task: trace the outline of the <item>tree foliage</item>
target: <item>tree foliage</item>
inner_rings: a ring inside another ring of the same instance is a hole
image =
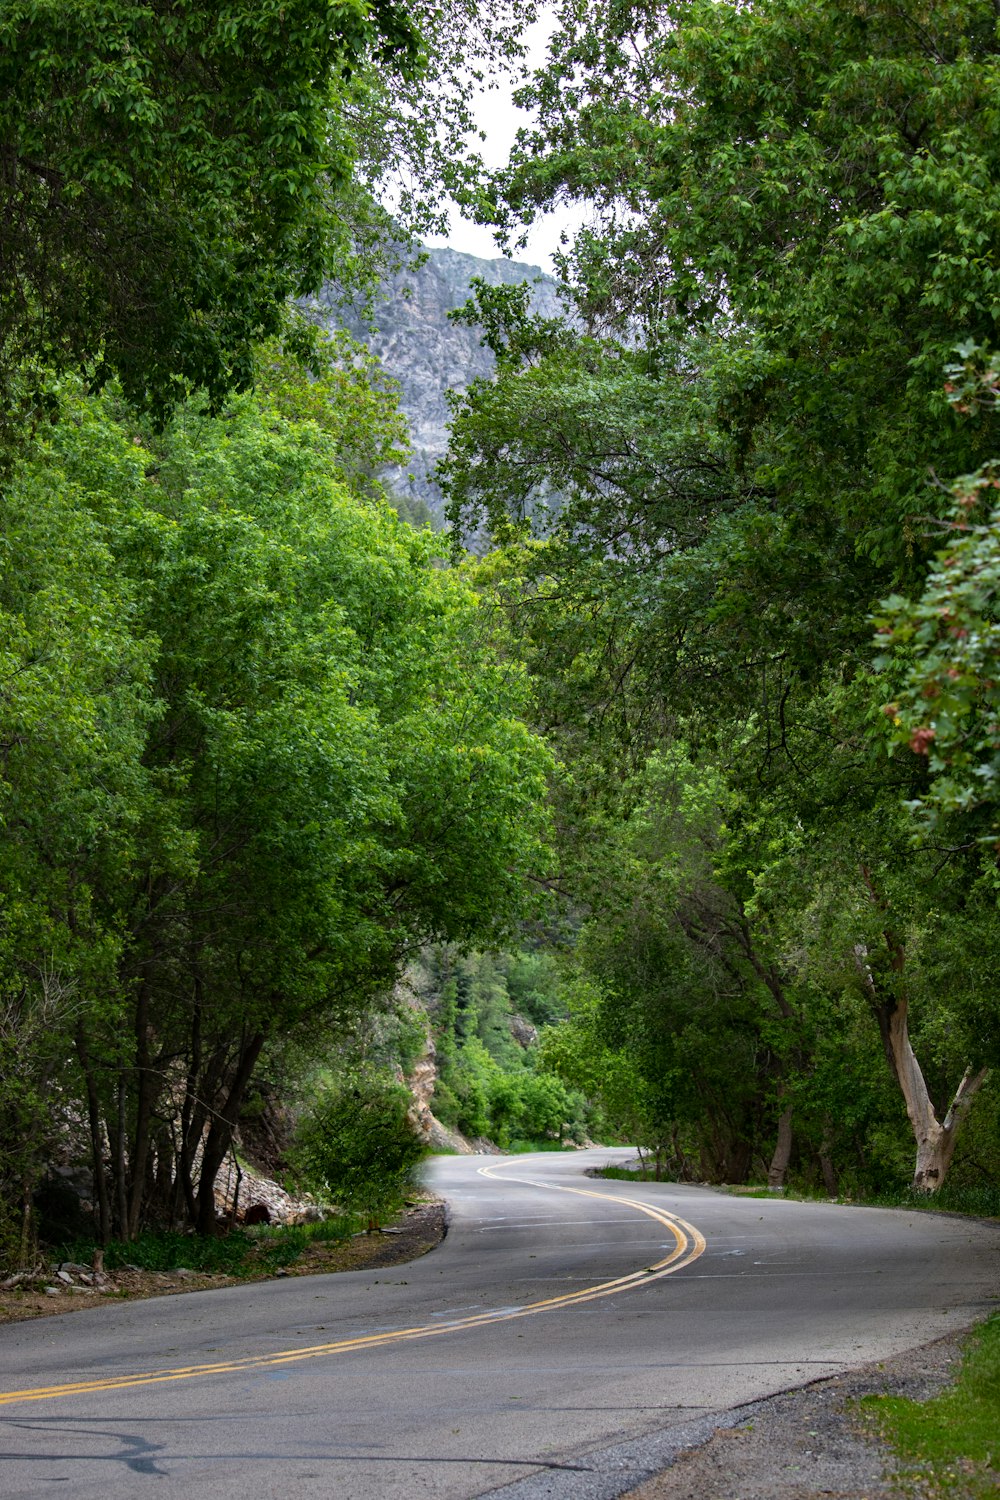
[[[721,422],[778,492],[798,490],[805,515],[821,503],[846,526],[859,551],[900,565],[906,552],[906,515],[927,510],[926,466],[954,475],[990,455],[991,422],[974,432],[953,421],[940,394],[940,374],[958,334],[989,342],[1000,310],[993,257],[998,199],[996,17],[988,0],[938,7],[851,0],[834,5],[778,0],[739,7],[707,0],[598,7],[575,2],[562,7],[548,62],[524,94],[539,109],[540,125],[523,139],[499,188],[510,212],[529,211],[564,197],[584,200],[596,211],[596,228],[579,237],[570,268],[584,318],[623,331],[642,326],[645,346],[661,343],[663,328],[709,330],[720,339],[717,404]]]
[[[397,1207],[414,1169],[426,1151],[407,1116],[411,1101],[406,1088],[376,1071],[364,1070],[340,1076],[334,1084],[327,1083],[300,1122],[292,1152],[294,1172],[306,1187],[348,1209],[365,1213],[374,1228],[386,1211]]]
[[[155,437],[113,391],[97,401],[63,390],[67,416],[20,466],[4,503],[9,521],[22,516],[21,560],[8,613],[15,644],[35,675],[9,667],[16,694],[5,701],[7,816],[6,985],[29,1009],[54,964],[76,997],[64,1018],[87,1104],[103,1230],[133,1235],[149,1218],[214,1226],[213,1187],[253,1071],[271,1039],[319,1024],[342,1027],[391,982],[405,953],[426,940],[500,939],[521,908],[525,876],[542,858],[547,751],[518,721],[523,675],[493,657],[475,596],[458,574],[435,567],[431,537],[401,524],[383,500],[355,498],[336,476],[346,457],[339,434],[238,397],[219,418],[196,399]],[[82,538],[75,559],[46,546],[33,577],[25,541],[54,524]]]
[[[393,387],[348,338],[324,342],[290,306],[332,278],[340,295],[362,294],[435,216],[444,185],[471,193],[477,162],[468,97],[485,63],[517,66],[524,7],[370,3],[132,4],[95,0],[71,16],[44,0],[0,7],[0,266],[0,439],[3,477],[0,639],[4,899],[0,924],[0,1187],[12,1242],[30,1231],[31,1198],[55,1134],[87,1122],[99,1232],[133,1236],[148,1220],[214,1227],[213,1183],[256,1066],[299,1036],[343,1033],[388,987],[406,956],[425,941],[500,941],[523,909],[527,871],[543,865],[548,753],[517,717],[527,703],[526,677],[491,640],[488,616],[459,572],[440,567],[429,535],[400,524],[383,499],[376,472],[406,450]],[[410,182],[387,208],[373,194],[410,172]]]
[[[372,64],[404,76],[415,71],[420,40],[404,10],[387,0],[368,6],[349,0],[333,9],[314,0],[208,5],[196,0],[168,6],[95,0],[71,15],[50,0],[5,6],[0,17],[0,124],[5,186],[0,234],[3,290],[0,300],[0,359],[6,371],[19,365],[93,368],[98,382],[115,373],[128,396],[162,416],[190,385],[206,389],[212,402],[252,382],[254,343],[279,329],[288,298],[317,288],[331,264],[340,225],[331,203],[352,183],[354,156],[349,140],[332,141],[329,126],[358,71]]]
[[[545,1061],[537,1029],[551,1023],[559,1031],[565,1016],[565,988],[561,967],[552,954],[539,950],[460,954],[452,948],[437,948],[427,951],[410,973],[430,1018],[436,1062],[436,1078],[432,1107],[439,1121],[471,1138],[485,1138],[504,1149],[520,1149],[521,1144],[557,1146],[581,1140],[597,1124],[580,1091],[569,1085]]]
[[[938,1181],[999,1032],[983,969],[954,963],[958,936],[992,954],[996,936],[995,861],[978,839],[990,830],[993,721],[991,519],[985,512],[997,449],[996,404],[969,369],[943,378],[956,342],[991,347],[1000,313],[996,269],[998,41],[994,6],[764,0],[743,7],[703,0],[597,6],[573,0],[560,7],[547,59],[522,94],[539,112],[494,183],[494,217],[510,226],[566,199],[587,204],[591,217],[562,262],[570,310],[561,322],[530,319],[523,301],[479,287],[470,311],[498,356],[497,378],[459,397],[446,478],[455,528],[488,524],[501,542],[532,540],[496,569],[538,687],[543,718],[574,770],[560,811],[565,885],[584,906],[584,958],[604,997],[597,1010],[616,1050],[639,1059],[666,1126],[739,1139],[746,1162],[787,1146],[789,1118],[827,1177],[848,1119],[872,1152],[909,1111],[922,1186]],[[716,787],[718,833],[693,842],[654,768],[682,753],[695,786]],[[838,1067],[874,1102],[863,1045],[885,1055],[903,1097],[862,1107],[836,1089]],[[937,809],[933,846],[914,847],[908,806]],[[873,613],[888,626],[877,661],[871,643]],[[950,478],[969,473],[953,514]]]
[[[879,663],[900,687],[898,700],[885,705],[892,743],[906,743],[914,753],[927,757],[930,784],[912,804],[927,830],[957,819],[986,839],[996,838],[1000,755],[1000,690],[1000,629],[997,622],[997,601],[1000,590],[1000,509],[992,499],[1000,483],[996,460],[955,482],[952,488],[953,509],[939,526],[945,545],[934,558],[920,594],[912,600],[897,594],[884,601],[878,613],[879,644],[887,648]],[[987,358],[974,344],[959,348],[964,363],[950,367],[946,389],[953,405],[966,416],[995,408],[999,375],[997,357]]]

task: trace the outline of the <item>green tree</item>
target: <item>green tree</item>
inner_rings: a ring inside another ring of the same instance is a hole
[[[407,1116],[411,1101],[407,1089],[389,1077],[370,1069],[351,1072],[322,1088],[298,1124],[291,1152],[293,1170],[306,1188],[330,1198],[343,1207],[367,1215],[370,1230],[377,1227],[381,1218],[399,1204],[413,1170],[426,1151]]]
[[[76,1099],[69,1061],[83,1016],[115,1009],[124,934],[117,914],[102,901],[102,892],[128,881],[137,840],[155,793],[141,759],[143,747],[158,712],[149,678],[154,644],[136,625],[136,592],[120,568],[111,545],[116,508],[106,498],[140,482],[143,462],[130,443],[106,450],[89,507],[81,504],[78,479],[51,449],[36,467],[24,467],[0,499],[4,543],[0,579],[0,891],[0,1239],[11,1252],[30,1257],[33,1237],[32,1200],[59,1136],[73,1131],[92,1101]],[[5,1237],[5,1215],[16,1221]]]
[[[562,6],[546,63],[524,95],[540,111],[538,128],[526,133],[497,187],[500,213],[527,215],[565,197],[589,204],[597,226],[579,236],[568,268],[582,312],[597,329],[642,330],[641,344],[655,350],[669,328],[710,332],[719,342],[717,406],[720,418],[752,465],[815,526],[812,507],[822,504],[848,529],[859,551],[903,567],[910,536],[905,520],[934,504],[926,484],[928,464],[944,475],[973,470],[996,428],[989,422],[976,432],[953,421],[939,392],[939,373],[957,336],[990,341],[998,320],[997,270],[992,256],[1000,180],[995,123],[998,57],[995,14],[990,0],[968,0],[943,8],[908,0],[906,4],[767,0],[739,8],[713,0],[642,0],[612,8],[586,3]]]
[[[497,384],[474,387],[460,405],[448,470],[454,520],[475,524],[483,507],[495,535],[530,512],[556,541],[542,564],[564,595],[573,586],[582,618],[601,612],[606,641],[624,641],[604,680],[644,667],[680,710],[684,691],[755,714],[768,757],[832,660],[853,671],[869,657],[868,613],[881,595],[920,584],[931,548],[922,519],[948,503],[929,475],[971,472],[998,450],[995,410],[963,424],[940,392],[940,372],[957,337],[992,338],[998,307],[991,247],[998,189],[996,133],[991,126],[996,66],[995,15],[985,0],[942,9],[774,0],[743,7],[700,2],[564,6],[546,64],[524,95],[541,113],[496,185],[498,215],[528,215],[566,197],[587,201],[594,217],[565,264],[578,325],[531,321],[516,296],[479,291],[475,312],[500,360]]]
[[[576,320],[532,321],[517,298],[479,292],[474,310],[499,358],[497,382],[476,386],[460,401],[447,473],[455,524],[487,522],[502,541],[530,526],[547,539],[520,552],[503,580],[546,717],[577,783],[559,813],[570,867],[606,813],[612,846],[635,852],[634,815],[617,790],[657,750],[682,743],[701,775],[720,775],[740,815],[725,869],[711,875],[713,952],[683,931],[692,873],[669,895],[636,878],[637,904],[616,935],[610,913],[600,940],[608,1018],[641,1015],[631,999],[680,973],[661,1066],[665,1087],[685,1014],[695,1027],[725,1020],[725,1008],[699,1009],[699,981],[736,958],[744,1037],[758,1037],[782,1067],[771,1073],[772,1108],[813,1068],[820,1017],[832,1017],[844,1061],[869,1076],[853,1047],[860,1004],[901,1044],[889,1064],[899,1075],[915,1064],[906,1029],[929,1036],[936,1025],[928,946],[918,962],[912,935],[935,932],[935,902],[968,938],[962,911],[974,912],[983,950],[992,951],[997,911],[980,893],[989,870],[964,848],[973,822],[941,846],[936,880],[912,856],[898,804],[927,796],[927,722],[914,703],[925,665],[970,669],[971,718],[953,676],[941,681],[942,761],[957,768],[968,731],[969,773],[987,764],[992,676],[972,655],[992,611],[987,574],[970,577],[974,548],[948,549],[956,569],[926,597],[919,644],[938,648],[902,686],[903,660],[879,683],[872,674],[870,613],[881,596],[919,597],[948,493],[930,477],[977,471],[997,453],[997,411],[988,402],[964,422],[944,398],[940,372],[957,337],[991,340],[998,314],[995,267],[997,39],[993,6],[976,2],[946,8],[776,0],[740,7],[706,1],[599,6],[563,5],[545,64],[524,94],[540,113],[496,184],[495,214],[511,223],[569,197],[589,204],[591,221],[563,263]],[[860,943],[888,980],[895,960],[875,927],[884,900],[906,928],[904,975],[867,997],[799,962],[810,918],[829,898],[841,912],[841,956]],[[768,987],[735,940],[748,917],[757,961],[790,992],[805,1029],[792,1048],[763,1023]],[[921,1151],[970,1092],[951,1078],[907,1087]],[[811,886],[775,881],[773,903],[754,904],[774,862],[766,847],[768,825],[801,844]],[[959,1028],[972,1084],[998,1031],[980,973],[965,1012],[980,1024]],[[930,614],[955,584],[972,625],[968,657],[954,660]],[[909,748],[886,759],[880,705],[892,695]],[[657,1018],[646,1013],[636,1034],[651,1045]]]
[[[604,995],[592,979],[583,977],[573,985],[570,996],[570,1014],[563,1022],[544,1028],[539,1039],[539,1063],[543,1070],[556,1076],[588,1101],[592,1116],[591,1133],[599,1140],[622,1140],[642,1147],[663,1148],[664,1138],[656,1112],[656,1082],[648,1081],[643,1071],[642,1062],[632,1051],[619,1049],[604,1019]],[[676,1169],[683,1176],[683,1161],[678,1161]]]
[[[921,593],[911,599],[896,594],[883,602],[876,617],[882,654],[879,660],[889,692],[898,688],[895,700],[884,705],[891,745],[907,744],[911,751],[927,758],[930,783],[912,803],[926,833],[995,840],[998,829],[996,806],[1000,787],[1000,688],[1000,630],[997,623],[997,601],[1000,590],[1000,508],[992,502],[1000,478],[995,460],[957,481],[952,489],[953,509],[939,527],[945,546],[936,554]],[[946,390],[955,409],[968,417],[996,408],[1000,362],[970,343],[960,348],[963,364],[950,366]]]
[[[76,653],[94,652],[87,684],[106,673],[128,712],[107,718],[112,747],[122,744],[121,771],[88,719],[78,731],[94,769],[71,784],[79,799],[110,802],[110,854],[86,866],[93,935],[78,913],[60,911],[61,928],[81,933],[69,972],[79,981],[84,953],[107,958],[100,997],[79,1008],[73,1038],[89,1112],[104,1231],[133,1235],[151,1218],[214,1227],[214,1175],[229,1147],[241,1100],[271,1038],[318,1025],[343,1026],[391,982],[407,953],[426,941],[500,941],[523,907],[525,872],[542,860],[549,753],[515,716],[525,701],[525,677],[494,655],[475,595],[458,574],[436,567],[430,537],[401,524],[383,500],[354,498],[336,476],[345,461],[339,434],[237,398],[219,419],[192,402],[154,439],[114,393],[92,400],[62,391],[69,413],[20,465],[7,505],[29,510],[60,475],[70,528],[93,534],[99,561],[71,598]],[[53,794],[29,815],[54,840],[51,902],[74,868],[70,850],[81,828],[43,817]],[[116,581],[103,656],[84,604],[110,572]],[[19,586],[40,620],[49,599],[23,571]],[[27,808],[43,792],[18,773]],[[27,846],[37,861],[38,833]]]
[[[343,245],[334,203],[352,182],[355,153],[348,139],[331,140],[330,126],[359,71],[370,65],[404,77],[416,70],[419,39],[403,8],[385,0],[369,6],[349,0],[334,12],[313,0],[211,5],[195,0],[173,5],[96,0],[71,15],[50,0],[5,5],[0,13],[0,135],[6,164],[0,254],[5,269],[0,304],[0,357],[7,381],[3,405],[11,402],[10,371],[19,364],[88,367],[100,381],[116,373],[129,397],[163,415],[191,384],[206,389],[212,401],[252,383],[254,343],[280,328],[288,298],[317,289]]]

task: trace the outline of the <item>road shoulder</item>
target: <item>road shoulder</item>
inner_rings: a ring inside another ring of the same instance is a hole
[[[46,1271],[24,1284],[0,1290],[0,1325],[124,1301],[131,1301],[246,1284],[251,1278],[199,1272],[179,1267],[166,1273],[127,1268],[106,1272],[97,1286],[92,1276],[81,1276],[82,1266],[71,1271]],[[434,1248],[446,1234],[447,1208],[443,1202],[418,1203],[398,1216],[385,1230],[333,1242],[316,1241],[303,1255],[276,1273],[280,1278],[379,1269],[410,1262]]]
[[[958,1331],[916,1349],[754,1403],[697,1418],[632,1441],[577,1456],[548,1471],[484,1493],[479,1500],[821,1500],[918,1500],[912,1487],[904,1493],[892,1484],[893,1456],[854,1415],[855,1404],[865,1395],[892,1394],[924,1401],[945,1387],[954,1376],[968,1330]]]
[[[948,1384],[957,1370],[964,1335],[954,1333],[925,1346],[770,1399],[728,1416],[739,1419],[732,1425],[721,1426],[700,1446],[681,1452],[667,1470],[626,1493],[628,1500],[773,1500],[811,1500],[835,1495],[838,1500],[869,1500],[873,1497],[898,1497],[901,1493],[891,1480],[895,1460],[857,1414],[857,1404],[864,1395],[890,1394],[924,1402]]]

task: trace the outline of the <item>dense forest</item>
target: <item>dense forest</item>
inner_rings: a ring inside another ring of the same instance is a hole
[[[31,1260],[54,1162],[85,1164],[94,1238],[130,1240],[155,1226],[216,1232],[216,1173],[275,1098],[294,1115],[286,1165],[311,1184],[348,1182],[361,1115],[408,1130],[398,1088],[433,1041],[441,1124],[504,1149],[622,1139],[650,1149],[660,1171],[689,1179],[856,1192],[1000,1183],[998,852],[1000,848],[1000,353],[1000,25],[993,0],[751,0],[560,1],[543,66],[521,78],[531,117],[502,172],[483,170],[469,113],[478,73],[519,67],[530,6],[308,0],[94,0],[83,15],[33,0],[0,10],[0,1264]],[[353,309],[412,256],[450,195],[514,244],[523,225],[570,202],[588,215],[558,264],[563,313],[539,316],[521,285],[479,285],[461,318],[481,330],[496,372],[454,395],[451,448],[440,469],[451,537],[410,526],[389,504],[378,475],[405,459],[406,435],[389,377],[347,334],[328,336],[309,315],[310,297]]]

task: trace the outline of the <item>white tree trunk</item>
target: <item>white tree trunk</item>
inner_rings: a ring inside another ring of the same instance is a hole
[[[975,1096],[985,1083],[989,1070],[984,1068],[973,1074],[971,1068],[966,1069],[944,1121],[939,1123],[920,1067],[908,1036],[908,1002],[904,999],[899,1001],[888,1020],[888,1038],[897,1075],[916,1143],[917,1151],[912,1187],[917,1191],[936,1192],[943,1182],[951,1163],[959,1131]]]
[[[878,992],[864,945],[855,946],[855,958],[862,982],[879,1021],[887,1054],[903,1095],[917,1150],[912,1186],[915,1191],[936,1192],[942,1185],[952,1160],[959,1132],[974,1098],[987,1079],[990,1070],[983,1068],[973,1074],[971,1067],[966,1069],[943,1122],[939,1122],[908,1033],[908,1000],[906,996],[884,997]],[[893,965],[901,972],[904,958],[902,946],[887,931],[885,940],[898,961]]]
[[[973,1074],[971,1069],[967,1067],[943,1123],[938,1123],[931,1108],[930,1118],[922,1136],[917,1134],[917,1160],[912,1184],[915,1190],[934,1192],[941,1185],[951,1164],[959,1131],[975,1096],[985,1083],[989,1070],[984,1068]]]

